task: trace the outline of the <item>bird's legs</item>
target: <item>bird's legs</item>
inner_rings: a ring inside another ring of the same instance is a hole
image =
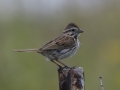
[[[62,68],[62,66],[61,66],[52,60],[49,60],[54,63],[60,68]]]
[[[68,67],[68,66],[58,60],[55,60],[66,67]]]

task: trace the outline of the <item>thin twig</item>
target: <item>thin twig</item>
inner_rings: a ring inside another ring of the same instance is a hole
[[[99,77],[100,82],[101,90],[105,90],[104,89],[102,81],[102,77]]]

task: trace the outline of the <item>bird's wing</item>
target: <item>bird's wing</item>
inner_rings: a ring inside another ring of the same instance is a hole
[[[71,47],[75,45],[75,39],[73,37],[67,36],[61,36],[51,41],[46,44],[41,48],[39,49],[43,51],[44,50],[58,49],[66,49]]]

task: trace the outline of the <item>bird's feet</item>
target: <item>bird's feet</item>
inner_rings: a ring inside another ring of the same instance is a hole
[[[65,65],[64,64],[64,68],[71,68],[69,66]]]

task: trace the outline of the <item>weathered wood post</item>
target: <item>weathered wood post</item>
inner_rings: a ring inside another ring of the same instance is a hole
[[[71,67],[67,68],[69,67],[65,67],[63,68],[59,68],[58,70],[59,84],[59,90],[84,90],[85,89],[84,78],[84,71],[82,67],[77,67],[79,68],[73,67]]]

